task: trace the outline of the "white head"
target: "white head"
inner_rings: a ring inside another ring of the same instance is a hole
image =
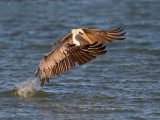
[[[73,29],[71,30],[72,34],[72,39],[74,44],[79,45],[80,45],[80,42],[78,40],[77,41],[75,37],[78,33],[79,35],[79,32],[84,33],[82,29]]]

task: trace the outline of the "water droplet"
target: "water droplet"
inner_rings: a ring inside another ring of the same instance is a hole
[[[19,83],[16,84],[14,90],[15,88],[15,95],[18,95],[20,97],[30,97],[34,95],[38,89],[37,81],[35,77],[34,79],[28,79],[27,81],[23,81]]]

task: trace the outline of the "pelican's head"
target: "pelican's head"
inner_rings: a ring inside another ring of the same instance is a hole
[[[73,35],[82,34],[84,34],[84,31],[81,29],[72,29],[71,31]]]
[[[93,44],[93,43],[84,32],[81,28],[77,29],[72,29],[72,31],[71,31],[73,36],[73,40],[76,42],[73,43],[78,43],[75,41],[75,36],[78,35],[91,44]]]

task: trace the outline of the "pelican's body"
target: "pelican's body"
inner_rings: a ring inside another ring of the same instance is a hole
[[[102,55],[106,53],[105,48],[105,43],[111,42],[113,39],[118,40],[122,40],[126,38],[115,37],[117,36],[121,36],[125,34],[126,33],[120,33],[123,29],[121,26],[120,28],[113,30],[100,30],[96,29],[84,28],[72,29],[71,32],[66,35],[59,40],[55,42],[51,50],[46,54],[44,56],[39,65],[39,67],[37,71],[36,70],[35,75],[36,77],[40,71],[39,77],[41,82],[40,90],[41,88],[42,90],[45,80],[49,83],[49,79],[54,76],[62,73],[70,69],[69,68],[69,67],[74,68],[76,63],[80,65],[86,64],[88,62],[96,58],[95,54],[96,55]]]

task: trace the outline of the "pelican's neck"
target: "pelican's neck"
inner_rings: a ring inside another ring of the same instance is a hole
[[[79,31],[76,29],[72,29],[71,33],[72,31],[72,39],[74,44],[79,45],[80,45],[80,42],[78,40],[77,41],[75,37],[77,32]]]

